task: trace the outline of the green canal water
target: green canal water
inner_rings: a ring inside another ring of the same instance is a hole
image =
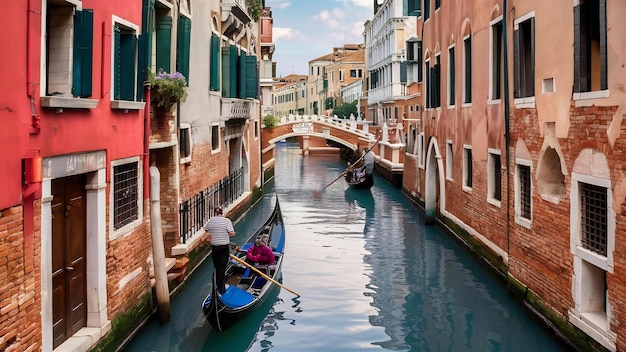
[[[424,225],[424,217],[401,195],[401,191],[377,177],[371,191],[351,190],[342,179],[334,183],[319,195],[317,191],[335,179],[346,167],[337,156],[302,156],[298,149],[283,145],[277,150],[275,179],[265,189],[265,196],[235,226],[237,234],[234,241],[241,242],[270,215],[275,196],[280,200],[287,232],[286,253],[283,268],[283,285],[302,295],[296,299],[292,293],[277,287],[265,305],[245,320],[223,333],[213,331],[201,312],[201,302],[209,291],[213,266],[209,259],[191,275],[183,290],[172,298],[172,319],[164,325],[153,318],[123,351],[142,351],[364,351],[560,351],[565,350],[552,335],[538,324],[477,261],[462,249],[440,227]]]

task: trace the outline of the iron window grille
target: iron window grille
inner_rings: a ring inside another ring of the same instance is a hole
[[[520,207],[520,217],[531,220],[531,180],[530,167],[525,165],[518,165],[519,175],[519,185]]]
[[[581,197],[581,243],[584,248],[597,253],[603,256],[607,256],[607,235],[608,231],[607,216],[607,188],[585,183],[580,183]]]
[[[114,172],[113,196],[114,206],[113,212],[114,220],[114,229],[117,230],[130,223],[138,219],[138,169],[136,163],[115,166],[113,170]]]

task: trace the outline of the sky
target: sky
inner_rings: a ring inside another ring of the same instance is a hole
[[[373,17],[373,0],[266,0],[265,5],[271,9],[274,22],[273,33],[273,40],[275,47],[273,58],[277,66],[276,75],[280,77],[293,73],[298,74],[307,74],[309,61],[327,54],[331,54],[334,47],[340,47],[346,44],[356,44],[364,42],[363,34],[365,22]]]

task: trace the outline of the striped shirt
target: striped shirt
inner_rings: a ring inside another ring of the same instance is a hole
[[[230,243],[229,232],[233,232],[234,234],[234,229],[231,220],[225,217],[221,216],[215,216],[210,218],[204,227],[204,230],[208,232],[211,238],[210,242],[212,246],[216,246],[227,245]]]

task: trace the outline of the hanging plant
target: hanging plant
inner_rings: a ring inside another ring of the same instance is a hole
[[[152,75],[151,83],[152,89],[151,102],[155,108],[159,108],[169,110],[177,103],[186,101],[187,95],[187,83],[185,78],[181,73],[177,72],[169,74],[164,70],[160,69],[157,75]]]
[[[248,12],[253,20],[257,23],[260,18],[261,12],[262,12],[262,8],[261,1],[259,0],[246,0],[248,8]]]

